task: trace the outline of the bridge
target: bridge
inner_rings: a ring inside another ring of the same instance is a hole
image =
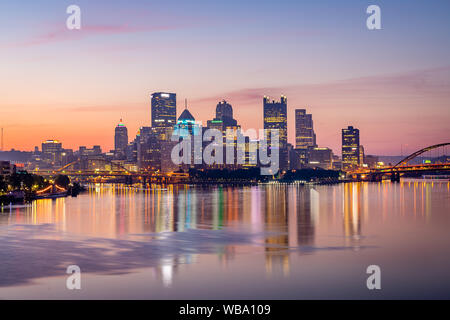
[[[428,163],[412,165],[407,163],[426,152],[436,149],[445,147],[450,145],[450,143],[441,143],[421,149],[411,154],[403,159],[393,166],[388,166],[380,168],[374,168],[370,169],[366,168],[360,168],[354,171],[348,172],[348,175],[354,179],[358,180],[381,181],[385,177],[389,177],[394,182],[400,181],[400,176],[406,173],[422,173],[426,174],[433,173],[450,172],[450,162],[446,159],[445,163],[438,163],[434,164]]]
[[[136,172],[126,168],[122,164],[112,161],[99,158],[97,159],[79,159],[68,164],[56,170],[39,171],[39,174],[43,176],[52,177],[61,174],[66,175],[76,180],[83,180],[91,182],[120,182],[130,184],[134,182],[140,182],[144,184],[151,183],[165,184],[172,183],[178,183],[186,180],[189,178],[189,174],[185,173],[172,172],[166,173],[151,171]]]

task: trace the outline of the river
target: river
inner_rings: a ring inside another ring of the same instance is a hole
[[[34,201],[29,207],[0,208],[0,299],[258,299],[311,299],[450,298],[450,182],[403,179],[400,183],[382,182],[311,186],[279,184],[242,187],[154,186],[150,191],[123,185],[92,185],[87,192],[76,197]],[[381,271],[381,290],[369,290],[365,282],[369,276],[366,271],[369,265],[378,265]],[[67,268],[75,264],[81,269],[81,290],[67,290]]]

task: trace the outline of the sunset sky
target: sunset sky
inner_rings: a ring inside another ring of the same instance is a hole
[[[100,144],[105,151],[113,148],[114,128],[121,117],[128,128],[130,141],[134,137],[139,126],[150,126],[150,93],[159,91],[176,92],[178,100],[178,115],[183,111],[185,97],[193,117],[204,122],[213,117],[217,102],[225,98],[233,106],[235,117],[244,129],[263,127],[262,100],[265,94],[278,99],[281,94],[288,96],[289,142],[294,143],[294,109],[303,108],[312,113],[319,146],[329,146],[340,155],[341,128],[351,125],[359,127],[366,154],[399,155],[402,143],[404,154],[432,144],[449,142],[450,116],[450,1],[379,0],[303,1],[298,0],[218,1],[204,0],[110,1],[31,1],[1,0],[0,5],[0,125],[5,131],[5,149],[31,150],[45,139],[60,139],[66,149]],[[372,4],[380,5],[382,15],[382,30],[369,31],[366,27],[366,8]],[[81,30],[67,30],[66,25],[66,7],[76,3],[81,9]]]

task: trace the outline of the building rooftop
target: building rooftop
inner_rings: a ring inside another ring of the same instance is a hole
[[[181,114],[178,119],[178,121],[187,120],[195,121],[195,119],[192,115],[188,110],[189,109],[185,109]]]

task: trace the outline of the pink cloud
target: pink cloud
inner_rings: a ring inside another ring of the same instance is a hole
[[[97,112],[102,112],[100,113],[109,112],[122,112],[125,110],[129,110],[138,111],[147,110],[148,106],[144,104],[140,103],[125,103],[127,104],[113,105],[100,105],[82,106],[76,107],[64,108],[65,111],[70,112],[90,112],[88,113]]]
[[[113,35],[143,32],[156,32],[161,31],[172,30],[182,27],[178,25],[162,25],[141,27],[126,25],[87,25],[89,26],[84,26],[79,30],[70,30],[66,28],[60,28],[56,30],[38,35],[26,40],[19,42],[7,44],[0,47],[5,48],[15,48],[35,46],[73,40],[79,40],[87,37],[99,35]]]
[[[279,87],[248,88],[191,100],[193,116],[204,121],[213,117],[215,105],[222,99],[226,99],[233,105],[235,117],[244,128],[263,128],[262,101],[264,94],[279,99],[281,93],[288,96],[288,129],[289,141],[295,142],[295,130],[294,109],[299,108],[306,108],[313,116],[319,144],[332,147],[336,153],[340,153],[340,130],[348,125],[360,127],[362,142],[369,153],[396,153],[401,143],[408,143],[414,149],[449,140],[450,107],[450,66],[445,67],[394,74],[370,76],[325,83],[296,85]]]

